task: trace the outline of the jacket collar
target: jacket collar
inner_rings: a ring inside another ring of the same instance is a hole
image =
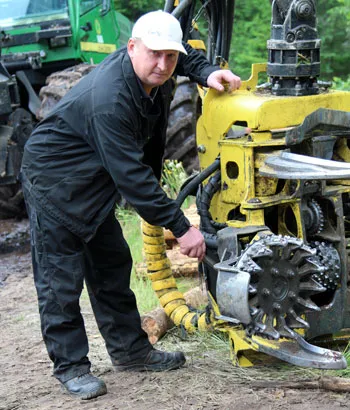
[[[152,100],[145,92],[140,81],[137,76],[133,68],[131,60],[128,53],[126,48],[122,62],[122,68],[124,79],[136,106],[139,110],[142,115],[146,117],[149,110],[150,104],[152,104]]]

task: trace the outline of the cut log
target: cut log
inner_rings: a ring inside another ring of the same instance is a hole
[[[151,344],[155,344],[167,331],[175,325],[169,317],[168,317],[163,309],[159,307],[146,314],[141,316],[141,322],[143,330],[148,334],[148,338]],[[195,308],[202,306],[207,304],[208,300],[206,294],[200,287],[196,287],[185,293],[184,296],[186,303],[190,305]]]
[[[148,334],[148,338],[151,344],[155,344],[166,332],[169,329],[174,326],[174,325],[170,318],[164,312],[163,308],[157,308],[146,314],[141,316],[141,322],[143,330]]]
[[[207,305],[208,303],[208,298],[205,290],[204,292],[201,287],[197,286],[197,287],[191,289],[184,294],[184,299],[185,297],[186,304],[196,309],[200,308]]]
[[[191,258],[187,256],[181,254],[178,246],[166,251],[168,257],[171,263],[171,266],[174,277],[198,277],[198,258]],[[135,266],[136,272],[138,275],[145,276],[147,275],[147,268],[145,262],[141,262]]]
[[[182,276],[187,277],[198,276],[198,258],[191,258],[182,254],[181,254],[179,246],[176,239],[170,230],[163,229],[164,237],[166,244],[166,250],[167,256],[170,260],[173,273],[174,277],[180,277]],[[197,213],[197,209],[195,205],[193,205],[184,211],[187,218],[188,218],[192,225],[198,228],[199,226],[199,216]],[[140,262],[135,267],[137,275],[146,276],[147,274],[147,270],[145,262]]]

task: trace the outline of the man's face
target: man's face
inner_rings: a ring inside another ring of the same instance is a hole
[[[179,55],[179,51],[169,50],[162,50],[160,51],[152,50],[146,47],[141,40],[131,38],[128,43],[128,52],[131,59],[134,70],[136,74],[142,83],[145,91],[149,94],[153,88],[163,84],[171,77],[175,69]]]

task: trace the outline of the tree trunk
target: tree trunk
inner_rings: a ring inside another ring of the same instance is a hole
[[[148,337],[151,344],[155,344],[174,324],[170,318],[166,314],[163,308],[159,307],[146,314],[141,316],[141,322],[143,330],[148,334]],[[207,305],[208,301],[207,298],[206,293],[201,290],[200,287],[196,287],[185,293],[184,296],[186,303],[192,307],[197,308],[204,305]]]

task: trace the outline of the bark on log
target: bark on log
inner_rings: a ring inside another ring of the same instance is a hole
[[[322,377],[315,380],[307,379],[309,380],[291,381],[257,381],[251,383],[252,387],[259,388],[278,388],[301,389],[322,389],[337,392],[350,392],[350,379],[346,378],[334,377]]]
[[[201,289],[202,288],[198,286],[196,287],[191,289],[184,294],[184,296],[186,303],[187,304],[194,308],[199,308],[208,304],[208,298],[206,292]]]
[[[198,277],[198,258],[191,258],[187,256],[181,254],[178,246],[166,251],[168,257],[171,263],[171,266],[174,277]],[[137,264],[135,268],[138,275],[143,276],[147,276],[147,266],[145,262],[140,262],[142,263]]]
[[[174,324],[170,318],[168,317],[163,309],[159,307],[146,314],[141,316],[141,322],[143,330],[148,334],[148,338],[151,344],[155,344]],[[208,301],[207,298],[206,293],[201,290],[200,287],[196,287],[185,293],[184,296],[186,303],[190,305],[195,308],[197,308],[203,305],[206,305]]]
[[[169,329],[174,326],[174,325],[170,318],[164,312],[163,308],[157,308],[142,316],[141,317],[141,322],[143,330],[148,334],[148,338],[151,344],[155,344],[166,332]]]

